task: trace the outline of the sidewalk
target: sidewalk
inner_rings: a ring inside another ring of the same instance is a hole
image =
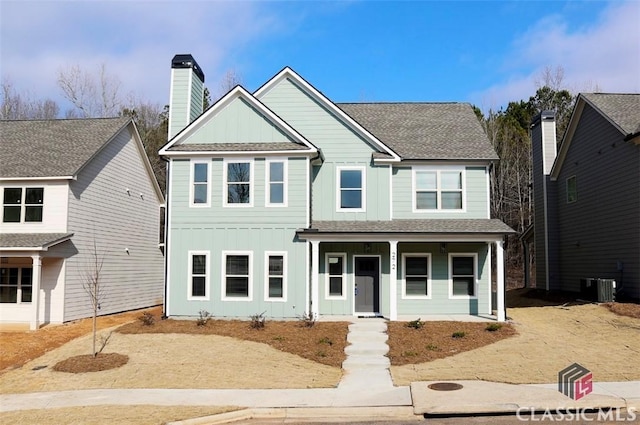
[[[594,383],[592,392],[576,402],[557,391],[557,384],[518,385],[479,381],[447,381],[461,385],[460,389],[445,391],[430,389],[429,385],[437,382],[415,382],[408,386],[394,387],[389,371],[389,360],[385,355],[388,351],[385,320],[379,319],[355,319],[349,328],[347,358],[343,364],[344,376],[337,388],[317,389],[252,390],[152,389],[103,389],[0,395],[0,412],[20,410],[99,405],[230,406],[246,407],[251,409],[210,417],[204,421],[184,423],[221,423],[225,418],[248,419],[262,414],[272,418],[295,415],[309,415],[320,418],[330,417],[357,420],[381,420],[386,418],[407,419],[413,417],[421,419],[423,415],[438,415],[504,413],[515,413],[525,408],[527,412],[562,409],[590,409],[607,408],[640,410],[640,381],[622,382]]]

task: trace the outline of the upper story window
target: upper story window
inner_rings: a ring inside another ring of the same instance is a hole
[[[366,202],[365,195],[365,171],[364,167],[337,167],[338,176],[337,180],[338,184],[337,203],[339,211],[364,211]]]
[[[224,165],[224,192],[225,196],[224,201],[224,205],[231,206],[253,206],[252,195],[253,189],[252,187],[253,161],[249,160],[225,160]]]
[[[286,159],[268,159],[266,162],[266,179],[267,183],[266,188],[266,206],[286,206],[287,202],[287,163]]]
[[[23,188],[19,188],[5,188],[3,196],[3,222],[8,223],[35,222],[42,222],[43,218],[43,203],[44,187],[29,187]]]
[[[464,168],[444,168],[440,169],[428,168],[414,168],[413,173],[414,211],[437,211],[441,210],[446,211],[464,210]]]
[[[210,170],[210,162],[197,161],[192,163],[191,172],[191,193],[190,197],[192,206],[209,206],[210,204],[209,196]]]
[[[568,203],[572,203],[577,201],[577,187],[576,176],[571,176],[566,180],[567,202]]]

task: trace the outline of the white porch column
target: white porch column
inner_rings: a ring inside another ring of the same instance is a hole
[[[393,240],[389,241],[390,249],[390,293],[389,297],[390,307],[390,315],[389,319],[393,321],[397,320],[397,254],[397,247],[398,241]]]
[[[30,324],[30,330],[37,330],[39,327],[39,312],[40,308],[39,305],[40,295],[41,273],[41,269],[42,261],[40,255],[33,255],[32,259],[32,314]]]
[[[311,241],[311,283],[311,289],[310,300],[311,304],[310,309],[311,313],[316,317],[319,313],[319,262],[320,252],[319,247],[320,241]]]
[[[492,315],[492,272],[492,243],[487,241],[487,246],[488,250],[487,255],[487,265],[489,278],[488,293],[489,300],[488,305],[487,314]]]
[[[503,240],[495,241],[496,249],[496,254],[497,288],[497,319],[500,323],[506,320],[505,307],[505,301],[504,296],[505,292],[504,263],[504,257]]]

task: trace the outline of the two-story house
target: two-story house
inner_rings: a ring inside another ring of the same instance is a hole
[[[169,142],[159,153],[168,161],[167,230],[167,292],[165,304],[167,316],[197,316],[201,309],[222,317],[245,317],[263,312],[271,318],[296,318],[307,312],[322,316],[384,316],[392,320],[435,314],[492,315],[492,281],[497,287],[497,319],[504,320],[504,286],[503,241],[512,230],[499,220],[489,218],[489,172],[498,159],[469,104],[454,103],[371,103],[335,104],[291,69],[286,67],[252,94],[238,85],[202,114],[203,73],[191,55],[177,55],[172,60]]]
[[[61,323],[93,315],[91,300],[84,288],[98,270],[100,284],[99,311],[101,315],[161,304],[163,296],[163,255],[159,246],[160,212],[164,200],[134,123],[128,118],[103,119],[0,121],[0,193],[3,199],[0,214],[0,323],[29,324],[31,329],[37,329],[41,323]]]
[[[535,118],[532,125],[533,186],[535,199],[534,226],[524,238],[535,242],[536,287],[548,290],[560,290],[573,292],[592,291],[584,285],[595,279],[615,280],[618,294],[622,298],[640,301],[640,94],[583,93],[578,96],[567,130],[558,149],[556,145],[555,118],[553,111],[544,111]]]

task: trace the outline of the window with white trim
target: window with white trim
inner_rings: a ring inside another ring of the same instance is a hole
[[[477,267],[477,258],[476,254],[450,254],[449,256],[451,284],[451,290],[450,295],[454,297],[476,297]]]
[[[249,160],[225,160],[224,163],[224,205],[229,206],[252,206],[252,185],[253,161]]]
[[[432,168],[413,167],[413,201],[414,211],[463,210],[464,206],[464,168],[459,168],[449,167],[440,169]]]
[[[43,209],[44,187],[8,187],[4,188],[3,199],[3,222],[7,223],[42,222],[43,218]]]
[[[286,253],[266,252],[266,284],[265,299],[273,301],[286,301]]]
[[[337,194],[337,200],[338,210],[343,211],[364,211],[366,203],[365,188],[365,167],[337,167],[337,183],[338,187]]]
[[[266,164],[266,183],[267,181],[266,190],[266,206],[286,206],[287,202],[287,163],[286,159],[267,159]]]
[[[567,203],[572,203],[577,201],[577,186],[576,177],[575,175],[568,178],[567,177],[566,183],[567,199]]]
[[[403,298],[431,298],[431,292],[430,269],[431,271],[430,255],[423,253],[413,253],[409,254],[403,254]]]
[[[346,298],[345,283],[346,285],[346,254],[337,254],[329,253],[325,255],[326,273],[326,298],[337,298],[342,299]]]
[[[191,194],[190,198],[191,202],[191,206],[209,206],[210,204],[209,194],[210,172],[210,161],[195,161],[191,163]]]
[[[251,274],[252,266],[252,258],[251,253],[234,253],[223,253],[223,299],[251,300],[252,294],[252,290],[251,286],[252,278]]]
[[[32,299],[32,268],[10,267],[4,268],[0,268],[0,303],[11,303],[16,304],[27,303],[31,303]]]
[[[189,270],[189,274],[188,278],[189,286],[188,299],[208,299],[209,295],[209,272],[210,268],[209,253],[208,251],[189,251],[189,262],[188,266]]]

